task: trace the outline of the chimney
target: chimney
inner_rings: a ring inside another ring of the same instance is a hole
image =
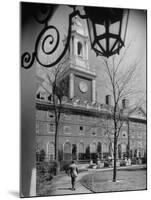
[[[105,103],[108,105],[111,105],[111,95],[106,95],[105,99]]]
[[[129,105],[129,100],[127,99],[123,99],[122,102],[122,107],[123,109],[127,109]]]

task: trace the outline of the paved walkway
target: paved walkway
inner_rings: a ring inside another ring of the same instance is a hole
[[[51,194],[51,195],[55,195],[72,194],[77,194],[92,193],[91,191],[86,188],[80,183],[80,179],[85,175],[88,174],[88,171],[84,172],[79,173],[79,174],[77,178],[76,185],[76,190],[72,191],[71,188],[71,179],[69,175],[68,177],[68,175],[64,173],[59,175],[53,179],[53,183],[52,184],[53,190]]]
[[[76,184],[76,190],[74,191],[71,190],[71,178],[67,174],[63,173],[60,174],[55,177],[54,176],[53,183],[51,184],[52,190],[51,195],[55,195],[72,194],[77,194],[92,193],[92,191],[91,191],[86,188],[80,183],[80,179],[87,174],[90,174],[94,172],[95,171],[108,171],[114,169],[112,168],[103,168],[101,169],[96,169],[98,170],[92,169],[90,169],[87,171],[82,172],[78,174],[78,176]],[[119,170],[126,169],[132,169],[136,170],[141,168],[145,168],[145,165],[136,165],[134,166],[118,167]]]

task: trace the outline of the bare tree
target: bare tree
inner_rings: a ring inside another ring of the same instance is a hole
[[[53,106],[55,126],[55,156],[54,156],[56,161],[58,161],[59,142],[59,130],[60,120],[62,109],[62,101],[65,94],[66,88],[66,83],[65,81],[60,79],[60,75],[62,68],[62,64],[60,64],[54,67],[49,70],[45,68],[44,70],[43,68],[45,75],[45,80],[41,85],[47,92],[49,95],[48,99],[52,102]]]
[[[132,63],[128,64],[128,61],[125,61],[127,57],[127,53],[130,46],[129,44],[128,46],[124,52],[121,56],[113,56],[109,59],[103,59],[105,72],[106,76],[106,80],[108,84],[108,87],[113,98],[113,106],[111,110],[111,112],[113,123],[113,131],[114,129],[113,138],[113,156],[114,160],[113,169],[113,182],[116,182],[117,172],[116,159],[117,161],[117,143],[121,128],[122,128],[123,123],[125,120],[124,114],[124,110],[122,109],[120,104],[123,99],[127,99],[131,97],[132,95],[136,95],[138,91],[137,92],[136,85],[137,76],[136,69],[138,65],[140,63],[136,61]],[[110,138],[110,131],[108,131],[108,138]]]

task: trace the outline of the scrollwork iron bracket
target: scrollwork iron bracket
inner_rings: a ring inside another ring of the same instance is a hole
[[[37,22],[38,22],[45,25],[44,26],[37,38],[35,43],[35,47],[33,53],[26,52],[22,54],[21,59],[21,66],[26,69],[27,69],[31,68],[35,61],[35,60],[42,66],[48,68],[52,67],[59,63],[61,60],[65,55],[68,49],[70,41],[72,25],[72,21],[73,17],[78,16],[83,19],[86,19],[87,16],[85,15],[81,15],[79,10],[76,10],[74,6],[73,8],[73,12],[69,14],[69,25],[68,30],[66,43],[63,50],[59,56],[55,58],[55,59],[53,62],[46,64],[42,62],[39,56],[38,51],[39,45],[41,41],[41,45],[42,53],[44,53],[44,55],[51,55],[59,48],[60,38],[60,34],[56,26],[48,25],[48,20],[49,22],[51,14],[51,10],[48,11],[48,14],[45,19],[44,19],[40,21],[40,20],[36,18]],[[45,49],[45,43],[48,42],[49,39],[49,47],[53,46],[49,51]],[[47,30],[48,31],[52,31],[53,29],[53,34],[55,33],[55,36],[51,34],[46,34]]]

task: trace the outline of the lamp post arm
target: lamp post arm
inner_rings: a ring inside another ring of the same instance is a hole
[[[43,63],[40,58],[39,47],[40,41],[42,41],[41,44],[41,50],[44,55],[51,55],[56,52],[57,48],[59,48],[60,40],[60,34],[56,26],[48,26],[46,20],[49,20],[48,16],[45,21],[44,26],[42,30],[39,34],[36,40],[35,44],[35,48],[33,53],[31,54],[28,52],[23,53],[21,59],[21,66],[26,69],[29,69],[34,64],[35,60],[42,66],[48,68],[52,67],[59,63],[61,60],[65,55],[69,47],[70,39],[71,38],[72,22],[73,17],[78,16],[83,19],[86,19],[86,15],[81,15],[79,10],[75,10],[75,8],[73,12],[69,14],[69,24],[67,38],[66,43],[63,50],[59,56],[52,62],[47,64]],[[50,49],[49,51],[45,49],[46,42],[48,44],[49,44]],[[46,34],[48,32],[50,33]],[[45,36],[44,36],[45,34],[47,35]]]

